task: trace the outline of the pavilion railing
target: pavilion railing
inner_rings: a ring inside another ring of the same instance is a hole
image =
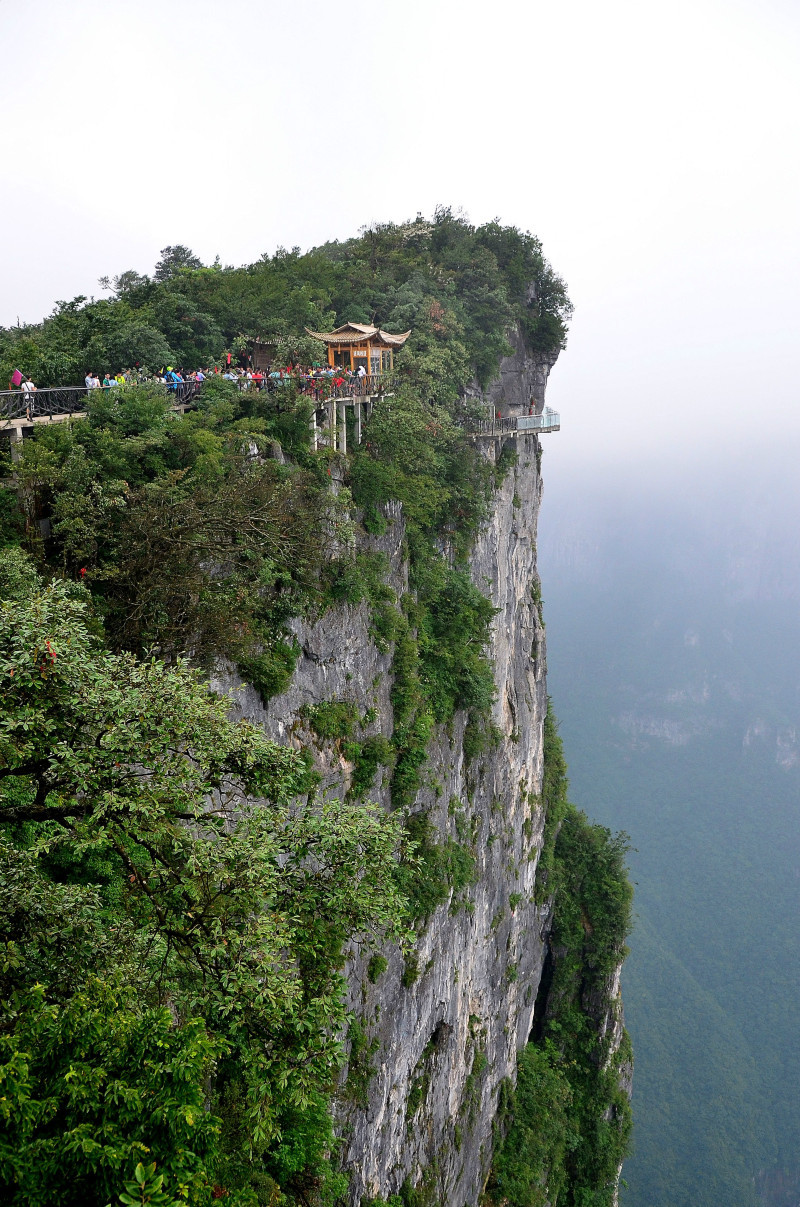
[[[362,377],[327,376],[317,377],[301,375],[288,375],[280,377],[265,376],[261,382],[240,378],[237,383],[240,390],[259,389],[273,393],[294,384],[302,393],[314,397],[318,402],[353,397],[369,397],[385,393],[393,388],[396,380],[393,374],[380,374],[368,374]]]

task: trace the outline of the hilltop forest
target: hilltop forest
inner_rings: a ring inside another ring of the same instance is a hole
[[[219,362],[224,353],[242,353],[250,338],[302,338],[305,326],[323,331],[345,321],[371,323],[392,331],[414,331],[404,367],[433,400],[448,400],[474,375],[484,384],[496,370],[499,358],[507,351],[506,332],[518,321],[532,350],[549,351],[563,346],[570,307],[564,284],[546,263],[538,239],[495,222],[475,228],[442,208],[431,223],[420,218],[404,226],[375,226],[358,238],[325,245],[306,253],[281,249],[246,267],[204,266],[185,246],[166,247],[151,277],[129,270],[102,281],[113,297],[99,300],[82,297],[58,303],[52,315],[41,323],[0,330],[0,381],[7,381],[15,368],[31,375],[38,386],[79,384],[88,369],[115,371],[141,364],[153,371],[170,363],[191,369]]]
[[[492,668],[486,653],[493,608],[469,578],[467,556],[502,471],[480,457],[462,429],[464,386],[491,380],[516,325],[533,351],[552,356],[564,345],[570,301],[534,237],[495,223],[476,228],[443,209],[431,220],[367,230],[358,238],[301,253],[281,250],[246,267],[203,266],[187,248],[166,248],[151,278],[127,270],[107,282],[111,299],[62,301],[42,323],[0,331],[0,373],[29,372],[39,386],[79,383],[88,369],[213,365],[257,336],[302,341],[304,331],[357,320],[412,334],[398,361],[398,385],[369,420],[364,442],[347,457],[309,447],[310,400],[289,386],[279,400],[211,377],[192,411],[178,415],[157,382],[95,393],[82,420],[40,426],[0,468],[0,675],[4,687],[0,729],[0,1011],[0,1192],[5,1202],[28,1205],[133,1203],[334,1204],[348,1184],[336,1164],[330,1105],[344,1061],[343,963],[353,941],[376,954],[390,941],[409,946],[414,922],[447,898],[455,875],[469,883],[469,865],[409,818],[433,727],[468,713],[465,753],[476,759],[491,745]],[[222,660],[268,699],[287,688],[299,652],[286,622],[363,599],[372,607],[374,641],[394,650],[392,741],[357,742],[350,714],[318,712],[313,723],[346,739],[356,774],[345,800],[319,799],[309,758],[228,717],[227,703],[209,692],[208,673]],[[572,1042],[558,1020],[526,1060],[530,1102],[552,1101],[557,1124],[529,1156],[518,1126],[494,1180],[514,1207],[538,1204],[547,1169],[565,1204],[606,1204],[630,1126],[596,1128],[610,1074],[579,1061],[580,1019]],[[548,861],[548,893],[563,894],[581,951],[581,893],[601,920],[589,945],[599,978],[620,958],[631,910],[622,843],[569,807],[555,728],[551,729],[552,835],[568,819]],[[399,601],[389,589],[381,555],[359,552],[358,532],[380,533],[389,500],[404,505],[411,591]],[[379,764],[391,770],[391,813],[367,802]],[[579,1018],[565,989],[565,1018]],[[408,1187],[404,1207],[423,1204]]]

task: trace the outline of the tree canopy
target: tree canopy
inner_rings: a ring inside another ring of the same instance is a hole
[[[388,330],[413,332],[400,359],[409,374],[442,401],[474,374],[484,383],[495,373],[499,357],[508,351],[506,331],[518,321],[532,350],[548,355],[563,347],[571,308],[564,284],[545,260],[537,238],[494,221],[477,227],[442,207],[430,222],[419,216],[411,223],[374,225],[358,237],[305,251],[281,249],[246,266],[204,266],[187,246],[165,247],[151,277],[129,269],[100,281],[114,296],[100,301],[83,297],[58,303],[52,315],[42,322],[0,330],[0,380],[8,380],[14,367],[31,374],[38,385],[78,384],[88,369],[115,370],[139,364],[155,370],[169,361],[192,368],[219,360],[226,351],[236,352],[248,338],[263,337],[297,340],[307,327],[321,331],[346,321],[373,323]]]

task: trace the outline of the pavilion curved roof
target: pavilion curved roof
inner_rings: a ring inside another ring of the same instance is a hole
[[[347,323],[331,332],[325,333],[313,331],[306,327],[305,329],[310,336],[330,345],[360,344],[368,342],[389,347],[402,347],[412,331],[396,334],[390,333],[373,326],[356,323]]]

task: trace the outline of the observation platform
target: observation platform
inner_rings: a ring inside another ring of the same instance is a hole
[[[469,429],[472,435],[478,437],[518,436],[532,433],[541,434],[560,431],[560,414],[550,408],[545,408],[541,414],[527,415],[513,415],[473,421]]]
[[[293,384],[302,396],[317,403],[310,421],[313,451],[325,445],[341,452],[347,452],[347,406],[353,409],[356,442],[361,444],[363,421],[371,414],[375,401],[389,396],[396,379],[392,373],[377,373],[346,378],[337,385],[331,377],[312,378],[300,376],[266,377],[260,382],[241,378],[235,383],[241,392],[272,395],[280,403],[281,392]],[[85,418],[88,399],[98,390],[102,392],[125,391],[121,386],[100,386],[90,391],[85,386],[41,388],[31,395],[22,390],[0,391],[0,433],[9,435],[14,458],[26,431],[30,433],[39,425]],[[180,413],[194,406],[202,390],[203,382],[188,380],[166,386],[172,401],[172,409]],[[322,411],[326,412],[321,423],[318,419]]]

